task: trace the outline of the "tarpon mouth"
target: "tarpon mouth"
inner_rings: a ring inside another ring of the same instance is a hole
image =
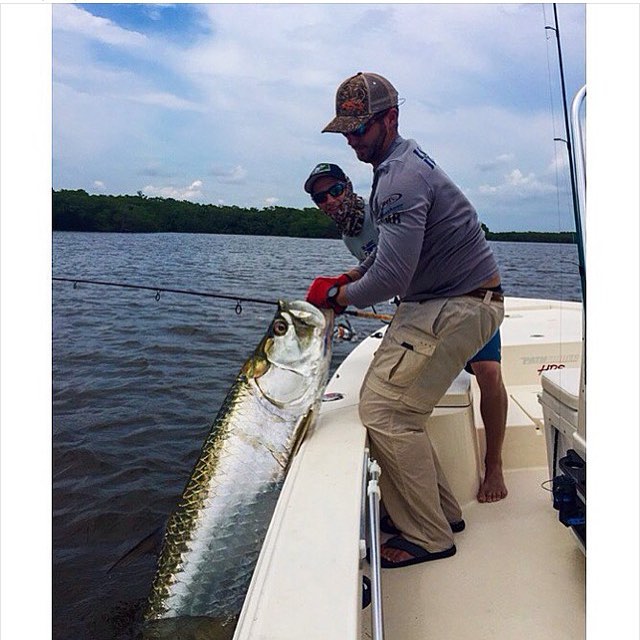
[[[305,301],[300,300],[292,301],[288,301],[278,300],[278,307],[280,312],[287,312],[298,319],[308,324],[321,328],[325,328],[327,320],[322,311],[313,305]]]

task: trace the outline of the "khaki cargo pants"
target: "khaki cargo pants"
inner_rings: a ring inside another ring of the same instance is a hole
[[[462,513],[445,477],[425,429],[427,419],[440,399],[471,357],[480,350],[498,329],[504,316],[503,303],[467,296],[432,300],[419,303],[401,303],[369,368],[360,393],[360,417],[368,432],[372,457],[378,461],[382,470],[380,481],[383,502],[391,518],[406,539],[432,552],[442,551],[453,546],[453,537],[449,524],[462,520]]]

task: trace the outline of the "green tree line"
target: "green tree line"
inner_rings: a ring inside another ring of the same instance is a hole
[[[273,206],[261,209],[222,205],[200,204],[168,198],[148,197],[141,192],[136,195],[91,195],[83,190],[52,190],[52,230],[57,231],[109,232],[127,232],[142,233],[165,232],[225,234],[321,238],[340,238],[334,222],[315,207],[300,209]],[[574,234],[569,232],[558,233],[524,232],[493,233],[483,224],[486,237],[491,240],[574,243]]]
[[[90,195],[83,190],[61,190],[52,192],[52,228],[56,231],[119,232],[169,232],[256,235],[331,238],[338,238],[339,234],[333,222],[315,207],[302,210],[284,207],[271,207],[260,210],[254,208],[246,209],[235,206],[198,204],[169,198],[147,197],[140,193],[136,196],[126,195]]]

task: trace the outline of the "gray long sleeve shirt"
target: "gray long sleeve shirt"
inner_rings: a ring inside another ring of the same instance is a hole
[[[349,236],[343,233],[342,239],[348,249],[355,258],[362,262],[372,253],[374,252],[378,242],[378,232],[375,226],[369,211],[369,207],[366,203],[364,206],[364,213],[365,217],[359,233],[353,236]]]
[[[399,296],[402,301],[418,301],[436,298],[459,296],[476,289],[498,272],[498,266],[480,225],[475,209],[458,187],[413,140],[407,140],[397,136],[386,158],[375,170],[370,203],[370,214],[379,233],[377,250],[358,267],[363,275],[361,279],[344,287],[347,301],[359,309]]]

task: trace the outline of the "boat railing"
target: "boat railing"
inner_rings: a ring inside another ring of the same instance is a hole
[[[578,229],[581,237],[583,252],[586,248],[586,163],[585,142],[584,121],[581,117],[581,109],[585,103],[586,95],[586,84],[577,93],[572,101],[571,110],[571,118],[570,122],[571,132],[570,138],[572,144],[574,160],[575,160],[576,187],[578,202],[580,222],[580,229]]]
[[[586,303],[586,161],[584,120],[581,116],[581,110],[586,100],[586,84],[576,94],[571,104],[570,131],[574,162],[576,198],[578,205],[578,214],[576,218],[576,229],[578,233],[578,246],[583,287],[583,345],[580,386],[579,394],[580,398],[579,425],[577,436],[579,443],[580,449],[586,452],[586,368],[587,364],[585,335],[586,335],[587,310]]]
[[[381,582],[380,535],[379,525],[380,521],[380,504],[381,498],[379,484],[379,479],[381,472],[380,467],[376,461],[370,458],[368,450],[365,450],[365,467],[367,480],[366,493],[368,501],[368,523],[371,577],[371,594],[372,634],[373,640],[384,640],[382,605]]]

